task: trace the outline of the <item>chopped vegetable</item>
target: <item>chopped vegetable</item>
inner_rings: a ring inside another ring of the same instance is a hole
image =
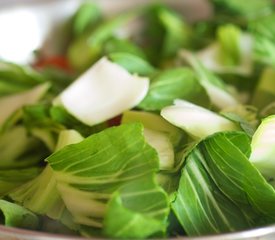
[[[178,236],[204,236],[252,229],[275,224],[275,40],[275,9],[272,0],[213,0],[208,2],[213,8],[214,15],[206,19],[191,21],[187,15],[162,3],[149,4],[107,18],[96,3],[84,2],[66,24],[67,32],[63,36],[63,55],[49,55],[38,49],[35,62],[24,66],[0,60],[0,220],[2,225],[95,238],[121,239],[168,238]]]

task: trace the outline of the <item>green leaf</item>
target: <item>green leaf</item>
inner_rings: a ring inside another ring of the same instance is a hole
[[[215,4],[216,12],[218,13],[227,14],[225,15],[235,17],[237,16],[248,20],[251,19],[260,18],[258,17],[264,16],[270,13],[274,7],[272,1],[270,0],[250,0],[248,5],[247,2],[236,0],[213,0],[214,6]]]
[[[230,89],[228,85],[221,79],[213,73],[206,68],[193,54],[187,51],[182,51],[181,53],[183,58],[193,67],[196,73],[196,75],[200,83],[205,89],[213,105],[219,109],[221,109],[238,105],[238,100],[236,95],[238,95],[233,91],[232,90],[232,85],[231,87],[231,91],[228,89]]]
[[[110,237],[121,238],[143,238],[152,236],[156,233],[164,233],[166,230],[166,222],[162,219],[166,219],[169,211],[167,207],[168,203],[166,199],[166,195],[156,184],[151,175],[145,177],[124,185],[120,190],[121,191],[115,193],[108,204],[106,216],[104,220],[104,234]],[[133,193],[132,189],[136,189]],[[161,220],[162,224],[159,224]]]
[[[114,53],[127,53],[133,55],[142,59],[146,60],[146,57],[143,51],[139,46],[127,39],[114,38],[110,38],[104,45],[104,51],[105,55],[108,55]]]
[[[0,134],[0,153],[1,151],[0,160],[0,169],[18,169],[33,166],[37,164],[43,160],[47,156],[48,152],[39,140],[35,137],[29,136],[26,130],[23,126],[16,126],[6,132]]]
[[[72,29],[74,37],[77,37],[96,25],[101,19],[102,18],[101,11],[97,5],[93,3],[88,2],[84,2],[78,9],[74,15],[72,21]]]
[[[46,78],[41,74],[31,68],[32,67],[26,66],[21,66],[17,64],[12,63],[3,61],[0,61],[0,97],[7,95],[13,94],[28,90],[33,87],[39,84],[45,83],[46,82]]]
[[[249,25],[249,29],[254,38],[254,58],[258,61],[262,63],[270,65],[275,66],[275,43],[274,45],[275,37],[275,15],[274,13],[272,14],[267,16],[260,19],[256,20],[250,24]]]
[[[186,164],[183,169],[178,194],[173,206],[174,211],[185,230],[191,235],[197,235],[219,233],[230,232],[269,224],[275,221],[275,192],[271,185],[268,184],[263,177],[249,161],[248,158],[250,154],[250,139],[246,134],[238,132],[232,132],[230,133],[218,133],[202,141],[191,153],[186,160]]]
[[[137,74],[143,76],[148,76],[154,74],[156,71],[147,61],[139,57],[129,53],[119,52],[121,53],[117,52],[115,53],[111,53],[109,56],[110,60],[117,64],[118,64],[124,68],[129,72],[133,74]]]
[[[12,170],[14,169],[8,170],[0,170],[0,197],[1,197],[7,194],[12,190],[29,181],[36,177],[41,171],[41,169],[37,167],[31,167],[33,168],[28,168],[17,170],[18,169]]]
[[[64,126],[64,128],[69,129],[74,129],[84,136],[85,137],[103,130],[107,127],[106,123],[99,124],[91,127],[84,124],[71,115],[62,107],[57,106],[53,106],[52,108],[51,106],[50,113],[51,119],[55,121],[55,122]]]
[[[36,213],[46,215],[51,218],[60,220],[64,224],[70,228],[75,229],[76,227],[72,221],[72,217],[65,207],[64,203],[57,189],[57,183],[52,169],[48,164],[41,173],[40,175],[11,192],[9,193],[9,197],[18,203]],[[57,151],[68,145],[77,143],[83,140],[83,137],[79,133],[74,130],[65,130],[60,133],[57,145],[55,150]]]
[[[92,32],[88,32],[83,34],[79,37],[69,46],[68,53],[68,58],[70,63],[76,70],[80,71],[84,71],[102,56],[104,50],[104,46],[105,42],[112,38],[116,36],[117,29],[121,28],[126,25],[138,16],[140,10],[138,9],[132,11],[124,13],[111,19],[109,19],[104,22],[96,27]]]
[[[174,11],[170,9],[163,7],[164,8],[160,8],[158,14],[159,20],[163,26],[165,30],[165,32],[162,49],[162,57],[165,58],[174,57],[178,52],[181,48],[185,48],[190,45],[191,30],[189,26],[190,25],[187,25],[182,17]]]
[[[219,54],[220,60],[226,65],[236,65],[240,63],[241,57],[240,40],[241,34],[241,30],[237,27],[231,24],[230,24],[223,26],[219,27],[217,31],[217,35],[218,41],[220,45]]]
[[[145,143],[142,133],[142,125],[138,124],[128,124],[117,127],[110,128],[89,137],[80,143],[66,147],[47,158],[48,161],[54,172],[54,176],[57,182],[57,188],[68,209],[72,215],[74,222],[93,228],[102,228],[103,224],[103,220],[106,215],[107,203],[111,198],[113,193],[122,189],[127,189],[127,194],[140,195],[141,199],[144,193],[139,192],[139,188],[134,183],[140,179],[153,177],[158,168],[158,158],[155,150]],[[161,212],[167,210],[165,194],[163,195],[155,206],[151,206],[152,210]],[[155,185],[147,191],[153,191],[158,197],[160,191]],[[157,218],[159,225],[163,226],[164,216],[161,220]],[[138,212],[142,214],[146,209],[138,209]],[[127,188],[128,184],[132,184],[136,187]],[[78,196],[76,200],[71,196]],[[122,190],[126,196],[126,190]],[[117,217],[113,220],[119,220]]]
[[[0,199],[0,214],[1,212],[0,222],[6,226],[13,227],[17,227],[31,229],[37,229],[39,226],[39,219],[36,215],[24,208],[16,204],[3,200]]]
[[[143,100],[138,106],[140,108],[144,110],[151,111],[161,110],[163,108],[172,104],[174,100],[178,98],[187,100],[202,105],[207,106],[209,100],[207,95],[204,89],[200,84],[195,77],[193,72],[187,68],[177,68],[175,69],[167,70],[159,73],[154,77],[151,80],[149,91],[147,95]]]
[[[230,108],[224,109],[220,114],[223,116],[239,125],[242,130],[252,137],[259,123],[258,116],[258,109],[253,106],[247,105],[238,105],[238,106]]]

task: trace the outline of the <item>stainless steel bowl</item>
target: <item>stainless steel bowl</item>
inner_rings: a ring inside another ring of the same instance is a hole
[[[19,63],[26,63],[32,61],[34,56],[33,52],[37,49],[42,49],[43,55],[52,55],[62,52],[62,45],[64,44],[62,40],[62,28],[63,24],[70,15],[74,12],[81,2],[81,0],[0,0],[0,58]],[[175,239],[190,240],[238,240],[236,239],[270,240],[275,239],[275,225],[252,230],[220,235],[190,238],[186,237],[179,237]],[[0,225],[0,240],[68,240],[72,239],[79,240],[84,238],[58,235],[7,227]],[[189,20],[194,20],[206,18],[211,15],[211,9],[205,0],[166,0],[167,3],[173,6],[184,14]],[[93,0],[101,6],[105,13],[109,16],[113,15],[139,5],[147,4],[150,0],[138,0],[134,1],[118,0]]]

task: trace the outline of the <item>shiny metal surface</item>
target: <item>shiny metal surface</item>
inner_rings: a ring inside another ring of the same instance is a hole
[[[0,0],[0,58],[11,61],[21,63],[31,62],[34,56],[33,52],[40,48],[45,55],[57,54],[61,52],[63,43],[62,38],[62,30],[63,24],[75,10],[82,0]],[[175,238],[185,240],[236,240],[240,239],[263,240],[270,240],[275,239],[275,225],[247,231],[228,234],[193,238],[183,237]],[[0,240],[68,240],[72,239],[79,240],[84,238],[63,236],[38,232],[6,227],[0,225]],[[168,3],[184,13],[186,17],[192,20],[209,17],[211,10],[206,2],[202,0],[166,0]],[[110,16],[136,6],[148,3],[148,0],[127,1],[125,0],[94,0],[103,8],[106,15]]]

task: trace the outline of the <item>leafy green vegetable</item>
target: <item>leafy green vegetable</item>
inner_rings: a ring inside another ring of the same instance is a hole
[[[126,53],[130,54],[134,57],[138,57],[143,59],[146,60],[146,58],[145,54],[141,48],[136,44],[127,39],[113,38],[111,39],[109,39],[104,45],[104,51],[105,55],[107,55],[117,53]]]
[[[122,53],[116,52],[118,53],[113,53],[109,55],[109,58],[115,63],[120,65],[124,68],[129,72],[133,74],[137,74],[143,76],[148,76],[154,74],[156,71],[150,64],[143,59],[138,57],[138,56],[127,53]]]
[[[70,46],[68,50],[68,57],[71,65],[77,70],[82,71],[88,68],[89,66],[100,58],[102,54],[104,49],[104,45],[106,41],[116,36],[117,29],[123,26],[127,25],[130,21],[137,17],[139,10],[135,10],[137,11],[127,12],[116,17],[108,20],[98,26],[90,34],[90,32],[83,34],[74,41]]]
[[[141,196],[129,201],[129,204],[134,204],[147,195],[146,192],[140,191],[140,185],[135,183],[141,179],[151,179],[158,168],[158,161],[157,154],[153,148],[146,144],[142,135],[142,126],[139,124],[130,124],[108,129],[100,133],[92,135],[80,143],[66,147],[47,158],[47,160],[52,168],[57,182],[57,188],[68,209],[72,215],[75,223],[102,229],[103,220],[106,214],[108,214],[107,207],[108,202],[115,191],[122,191],[121,196],[128,195]],[[151,206],[150,202],[144,202],[149,215],[156,211],[168,211],[165,194],[158,188],[156,184],[152,184],[147,191],[152,193],[152,197],[156,197],[159,199],[157,204]],[[160,219],[156,217],[152,217],[157,221],[159,226],[163,226],[164,216]],[[145,216],[148,215],[142,210],[133,208],[136,212]],[[117,218],[114,224],[118,224],[123,218],[119,219]],[[76,202],[71,196],[79,196]],[[127,188],[129,184],[136,187]],[[127,205],[128,201],[126,201],[126,207],[132,209]],[[108,149],[108,151],[102,151],[102,149]],[[75,152],[80,153],[75,156]],[[135,225],[131,227],[139,227]]]
[[[26,66],[21,66],[17,64],[12,63],[3,61],[0,61],[0,97],[2,97],[6,95],[15,94],[20,92],[25,91],[35,86],[43,83],[46,82],[46,78],[41,74],[31,68],[32,67]]]
[[[179,98],[187,100],[204,106],[208,106],[208,97],[205,90],[200,84],[195,77],[193,72],[187,68],[176,68],[171,70],[167,70],[159,73],[151,79],[151,83],[148,94],[138,106],[140,108],[144,110],[151,111],[159,111],[164,107],[168,106],[172,104],[174,99]]]
[[[235,231],[252,227],[260,226],[274,222],[275,213],[275,209],[273,204],[275,200],[275,192],[271,185],[268,184],[262,176],[248,160],[250,153],[250,140],[245,133],[231,132],[233,133],[218,133],[202,141],[190,154],[187,159],[186,164],[182,171],[179,189],[176,200],[172,205],[174,212],[189,235],[196,235]]]
[[[205,89],[211,101],[214,106],[220,109],[225,108],[231,106],[238,105],[238,100],[230,90],[229,86],[228,86],[217,76],[203,66],[202,64],[195,56],[188,52],[184,51],[185,52],[182,52],[183,57],[188,61],[194,69],[197,75],[197,77],[200,83]]]
[[[167,202],[163,200],[166,199],[166,193],[159,188],[156,188],[156,184],[152,177],[144,177],[136,181],[133,181],[121,188],[121,198],[118,194],[114,194],[108,204],[106,217],[104,221],[104,230],[106,235],[118,238],[142,238],[150,236],[154,236],[155,233],[166,233],[166,223],[162,220],[167,218],[168,213]],[[131,192],[133,188],[137,192]]]
[[[235,107],[224,109],[221,113],[221,115],[238,124],[242,130],[246,132],[248,135],[252,137],[257,127],[259,122],[258,117],[258,109],[252,106],[240,105]]]
[[[36,213],[40,214],[44,214],[54,219],[58,219],[65,224],[72,226],[71,220],[66,218],[70,217],[68,212],[66,211],[64,203],[59,194],[56,187],[56,181],[54,177],[53,171],[49,165],[47,165],[39,176],[21,186],[10,193],[9,192],[9,196],[15,201],[21,204],[28,209]],[[60,133],[58,142],[56,147],[56,151],[60,150],[67,145],[76,143],[82,141],[83,137],[78,133],[74,130],[65,130]]]
[[[63,38],[53,49],[68,56],[52,56],[53,52],[38,51],[37,60],[25,66],[0,60],[0,199],[0,223],[9,226],[28,228],[42,231],[96,238],[124,239],[167,238],[182,236],[201,236],[253,229],[275,223],[275,166],[274,162],[275,92],[274,80],[275,52],[275,6],[272,0],[211,0],[205,12],[195,8],[180,9],[182,2],[171,3],[172,8],[161,3],[137,7],[106,18],[104,9],[92,2],[81,3],[73,16],[68,19],[61,34]],[[215,15],[207,16],[211,11],[211,7]]]
[[[247,2],[236,0],[213,0],[214,6],[216,7],[217,13],[220,13],[225,14],[234,17],[238,17],[246,19],[254,19],[269,14],[273,9],[274,8],[273,3],[271,0],[253,0],[249,1],[249,5]]]
[[[275,38],[274,36],[275,30],[274,31],[275,21],[275,15],[274,13],[272,14],[267,16],[251,23],[249,26],[250,31],[252,34],[254,38],[254,56],[257,61],[274,66],[275,66],[275,46],[274,42]]]
[[[0,221],[3,224],[7,226],[14,227],[20,227],[30,229],[37,229],[39,225],[39,219],[36,215],[20,206],[16,204],[3,200],[0,199],[0,210],[1,214]]]
[[[81,5],[74,15],[72,21],[72,29],[74,37],[80,36],[82,34],[88,30],[96,25],[101,19],[102,18],[100,9],[99,8],[96,4],[87,2]]]
[[[29,181],[36,177],[41,171],[41,169],[36,167],[32,167],[32,168],[19,169],[4,170],[0,170],[0,197],[6,195],[12,190],[28,181]]]
[[[22,168],[34,166],[39,163],[47,156],[48,152],[40,141],[36,138],[28,135],[26,129],[22,126],[16,126],[8,131],[0,135],[0,153],[1,151],[0,160],[0,170],[7,169],[22,169]]]

